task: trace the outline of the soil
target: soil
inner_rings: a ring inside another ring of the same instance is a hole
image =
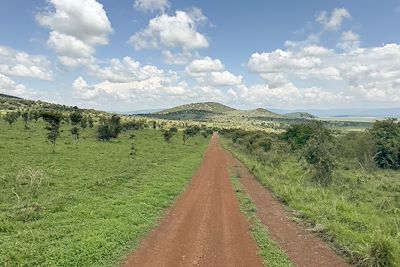
[[[140,247],[125,261],[124,266],[146,267],[171,266],[175,267],[180,266],[263,266],[262,261],[258,254],[258,248],[256,243],[251,237],[249,230],[249,224],[240,211],[238,202],[228,174],[228,164],[225,152],[218,143],[218,136],[214,135],[206,152],[202,163],[187,189],[177,200],[175,205],[160,222],[159,226],[154,230],[141,242]]]

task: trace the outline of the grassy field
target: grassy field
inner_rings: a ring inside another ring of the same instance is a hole
[[[274,166],[259,163],[255,158],[227,139],[221,138],[225,147],[232,151],[234,155],[246,165],[261,182],[265,186],[273,190],[274,194],[292,209],[297,211],[297,218],[301,222],[308,221],[308,226],[313,228],[316,224],[320,229],[322,236],[341,252],[348,257],[349,261],[359,266],[400,266],[400,172],[387,170],[375,170],[368,172],[361,169],[348,169],[339,165],[334,174],[334,181],[331,186],[324,188],[315,185],[310,182],[309,176],[303,168],[296,157],[289,155],[279,158],[279,162],[274,162]],[[388,257],[384,253],[390,253],[394,259],[391,264],[380,261]]]
[[[171,145],[164,142],[160,131],[150,130],[135,131],[135,138],[130,138],[131,132],[123,134],[117,139],[109,142],[96,142],[94,129],[87,129],[82,132],[76,149],[69,131],[71,125],[63,125],[61,134],[53,154],[51,145],[46,142],[46,133],[43,122],[30,123],[31,130],[25,130],[21,120],[11,127],[1,120],[0,128],[0,266],[108,266],[117,264],[138,245],[141,238],[155,225],[165,209],[171,205],[178,194],[184,190],[185,186],[200,164],[208,139],[199,136],[191,139],[183,146],[181,133],[174,136]],[[137,150],[135,159],[128,156],[133,142]]]

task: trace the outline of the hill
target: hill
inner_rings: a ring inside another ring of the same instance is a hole
[[[168,109],[157,112],[154,114],[166,114],[179,112],[186,111],[201,111],[215,113],[222,113],[235,110],[235,109],[225,105],[215,102],[202,102],[198,103],[193,103],[182,105]]]
[[[292,112],[290,113],[283,114],[286,116],[292,118],[296,118],[313,119],[317,117],[307,112]]]
[[[19,97],[18,97],[5,94],[1,94],[0,92],[0,97],[5,98],[19,99],[23,99]]]

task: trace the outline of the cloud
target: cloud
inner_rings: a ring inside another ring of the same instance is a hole
[[[350,51],[358,49],[360,46],[360,36],[350,30],[351,31],[346,31],[341,34],[341,39],[337,46],[339,48],[346,51]]]
[[[202,13],[200,9],[195,8],[188,12],[176,10],[175,16],[170,16],[166,14],[163,14],[150,20],[149,25],[144,29],[131,36],[128,43],[132,45],[136,50],[147,49],[174,48],[179,48],[186,51],[204,48],[208,47],[209,45],[207,37],[197,31],[197,26],[207,20],[205,16]]]
[[[158,11],[165,12],[165,10],[169,8],[170,4],[168,0],[136,0],[134,4],[134,7],[138,10],[145,12],[153,12]]]
[[[237,85],[242,83],[243,77],[241,76],[236,76],[228,71],[224,71],[222,72],[211,72],[210,75],[210,80],[213,85],[218,86],[232,86]]]
[[[21,84],[17,84],[16,82],[12,80],[8,77],[2,74],[0,74],[0,92],[5,94],[9,94],[9,95],[26,97],[27,90],[25,86]]]
[[[0,74],[9,76],[22,77],[32,78],[42,80],[53,80],[53,73],[51,69],[51,64],[45,56],[30,55],[25,52],[2,46],[0,46]]]
[[[141,63],[132,58],[127,56],[121,59],[115,58],[110,60],[105,68],[98,65],[93,65],[89,67],[89,73],[94,76],[100,80],[106,80],[112,82],[121,83],[125,82],[140,81],[148,79],[152,77],[161,77],[164,75],[164,71],[152,65],[141,66]]]
[[[345,19],[349,19],[351,18],[351,14],[344,8],[335,8],[330,15],[327,11],[323,11],[317,16],[316,21],[322,25],[323,25],[324,29],[332,31],[333,30],[338,30],[341,26],[343,22]]]
[[[221,61],[218,59],[211,59],[210,57],[206,57],[202,59],[196,59],[191,62],[186,68],[186,72],[190,74],[191,75],[195,76],[202,73],[219,71],[223,71],[225,68]]]
[[[266,81],[268,88],[263,88],[270,94],[282,94],[276,87],[293,92],[293,86],[300,81],[304,84],[312,84],[319,90],[308,90],[306,94],[302,94],[303,100],[307,96],[311,100],[314,95],[316,100],[325,98],[334,104],[336,100],[333,96],[337,95],[346,100],[351,98],[356,99],[364,103],[397,103],[400,99],[398,82],[400,78],[400,44],[387,44],[380,47],[366,48],[356,48],[349,51],[337,52],[319,47],[307,47],[294,51],[275,50],[271,52],[257,53],[252,54],[247,65],[251,71],[259,74]],[[342,35],[342,40],[357,42],[358,36],[348,32]],[[332,90],[332,84],[339,86],[340,90]],[[283,98],[280,98],[281,103],[290,103]]]
[[[70,67],[75,67],[93,62],[93,58],[96,46],[108,44],[108,35],[113,31],[111,24],[103,7],[103,5],[94,0],[48,0],[54,10],[37,14],[36,19],[40,25],[51,30],[47,44],[56,51],[61,63]]]
[[[189,52],[190,51],[185,51],[181,53],[174,53],[169,50],[163,50],[162,53],[164,63],[168,64],[169,65],[184,65],[188,63],[190,63],[189,62],[193,56],[193,53]]]

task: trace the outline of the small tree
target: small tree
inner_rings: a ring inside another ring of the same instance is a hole
[[[58,137],[59,133],[60,123],[62,118],[62,114],[52,111],[46,111],[41,114],[42,119],[48,123],[48,125],[44,128],[48,130],[47,137],[48,141],[53,144],[53,152],[55,152],[55,149],[56,141]]]
[[[157,122],[156,121],[152,121],[152,126],[153,130],[155,130],[157,126]]]
[[[9,122],[10,128],[15,121],[16,121],[19,116],[17,112],[7,112],[4,117],[4,119],[8,124]]]
[[[89,128],[93,128],[93,123],[94,125],[92,117],[89,115],[88,120],[88,126]]]
[[[332,140],[332,136],[330,131],[323,127],[322,123],[317,123],[313,125],[313,135],[307,142],[304,146],[302,152],[302,156],[305,160],[307,164],[308,170],[312,173],[312,177],[313,181],[323,186],[327,186],[332,183],[332,172],[335,165],[334,158],[335,160],[334,151],[335,151]]]
[[[69,116],[70,120],[72,125],[76,125],[80,123],[83,117],[81,112],[78,110],[74,110],[76,111],[71,112]]]
[[[75,126],[70,129],[72,130],[70,130],[74,140],[75,146],[76,149],[77,147],[77,141],[79,138],[79,128]]]
[[[370,131],[374,144],[375,150],[375,154],[374,158],[376,165],[380,168],[400,169],[400,125],[396,118],[389,118],[383,121],[376,121]]]
[[[24,122],[24,127],[25,129],[29,129],[28,123],[29,119],[29,112],[27,111],[23,111],[21,115],[22,118]]]
[[[174,134],[174,132],[170,129],[168,130],[163,130],[162,133],[165,142],[170,143],[172,138]]]
[[[80,125],[82,129],[83,129],[87,128],[88,122],[87,124],[88,121],[86,117],[82,117],[81,122],[80,120]]]
[[[41,114],[40,113],[38,110],[31,110],[30,113],[30,119],[33,119],[35,122],[36,124],[38,120],[39,119]]]
[[[114,114],[110,119],[109,122],[110,131],[112,139],[113,138],[117,138],[122,129],[120,118],[119,116]]]

